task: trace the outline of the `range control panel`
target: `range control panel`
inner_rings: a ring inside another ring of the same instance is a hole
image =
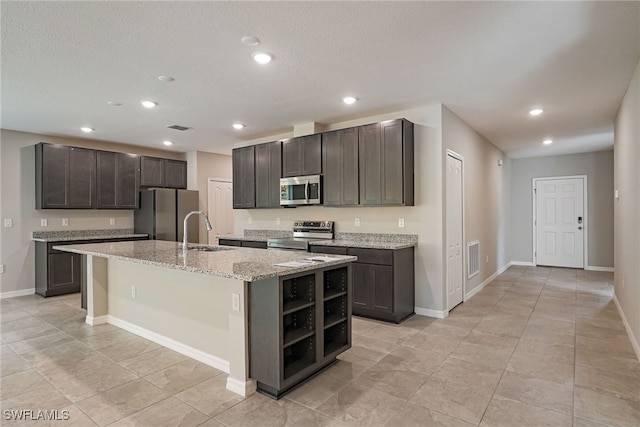
[[[334,221],[309,221],[295,220],[294,223],[293,230],[294,232],[299,231],[329,232],[333,233],[334,227]]]

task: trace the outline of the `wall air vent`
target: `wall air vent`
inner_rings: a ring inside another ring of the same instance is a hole
[[[175,124],[168,126],[169,129],[172,129],[180,131],[185,131],[191,129],[191,128]]]
[[[467,258],[468,262],[468,279],[472,278],[480,272],[479,246],[479,241],[468,242],[468,254]]]

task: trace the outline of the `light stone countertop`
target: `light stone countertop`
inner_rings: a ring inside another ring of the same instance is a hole
[[[327,267],[340,265],[357,260],[355,256],[330,255],[331,261],[311,263],[300,267],[289,267],[275,266],[276,263],[289,262],[316,255],[300,251],[292,251],[270,250],[222,246],[225,250],[211,252],[188,250],[185,257],[183,250],[177,242],[150,240],[136,241],[55,246],[58,250],[113,259],[129,261],[137,263],[241,280],[249,282]],[[192,244],[190,246],[204,246]]]
[[[120,239],[123,238],[133,238],[148,237],[147,234],[134,233],[133,229],[106,229],[104,230],[82,230],[60,231],[34,231],[32,234],[32,240],[39,242],[54,242],[71,241],[94,240]]]

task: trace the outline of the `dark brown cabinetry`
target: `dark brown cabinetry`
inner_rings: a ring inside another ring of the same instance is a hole
[[[282,169],[282,143],[280,141],[256,145],[255,148],[255,184],[256,208],[275,208],[280,207],[280,185],[279,185]]]
[[[311,252],[354,255],[358,257],[357,261],[352,263],[353,271],[353,314],[356,315],[399,323],[414,313],[415,297],[414,247],[395,250],[362,248],[352,248],[311,245]]]
[[[255,146],[249,146],[232,150],[233,184],[233,209],[256,208],[256,194],[255,171]]]
[[[414,171],[413,138],[413,124],[403,119],[398,119],[364,126],[360,127],[359,140],[360,205],[405,205],[410,206],[414,204],[413,175]]]
[[[297,137],[282,141],[282,177],[322,174],[322,161],[321,134],[314,134],[306,136]]]
[[[242,240],[238,239],[228,239],[222,238],[218,240],[218,244],[222,246],[228,246],[245,247],[263,249],[267,249],[267,242],[265,241]]]
[[[249,291],[250,369],[250,376],[256,380],[259,391],[272,397],[278,398],[335,360],[337,355],[351,348],[351,266],[340,266],[281,277],[250,284]]]
[[[103,151],[96,151],[97,178],[97,207],[100,209],[134,209],[138,207],[139,173],[140,168],[139,165],[140,159],[138,155]]]
[[[329,132],[322,134],[323,184],[324,206],[351,206],[359,204],[359,178],[358,169],[359,165],[358,156],[358,128],[350,128],[342,130]]]
[[[187,185],[187,162],[179,160],[165,159],[146,156],[141,156],[140,167],[140,185],[144,187],[173,188],[182,189],[186,189]]]
[[[54,144],[40,143],[35,146],[36,172],[36,209],[91,209],[95,207],[95,189],[96,171],[95,150]]]

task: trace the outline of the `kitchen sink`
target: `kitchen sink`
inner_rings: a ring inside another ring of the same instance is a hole
[[[237,248],[218,246],[192,246],[187,248],[189,249],[187,250],[192,250],[208,252],[213,252],[222,251],[233,250]]]

